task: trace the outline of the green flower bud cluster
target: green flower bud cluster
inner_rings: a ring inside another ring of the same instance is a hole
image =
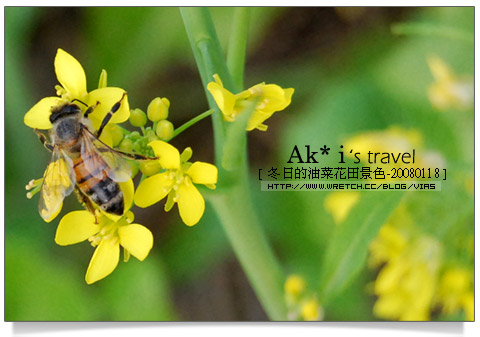
[[[141,135],[137,130],[125,135],[121,143],[119,145],[119,149],[122,151],[141,154],[149,156],[154,156],[152,149],[148,145],[149,141],[148,137]]]
[[[167,120],[169,112],[170,103],[168,99],[157,97],[149,103],[146,114],[143,110],[138,108],[132,109],[130,113],[129,121],[132,126],[140,128],[142,132],[136,131],[130,132],[119,127],[118,130],[112,129],[110,133],[115,147],[124,152],[141,154],[150,157],[155,157],[153,150],[148,145],[151,141],[160,140],[167,141],[172,138],[174,131],[174,127],[172,123]],[[133,176],[140,171],[148,177],[159,172],[162,169],[157,161],[144,160],[146,161],[129,161],[132,170]]]
[[[169,111],[170,103],[168,99],[157,97],[151,101],[147,109],[147,113],[138,108],[131,110],[130,118],[129,120],[132,126],[143,128],[144,134],[150,141],[157,140],[161,140],[168,141],[173,136],[174,130],[173,124],[167,120]],[[145,127],[149,119],[154,124],[150,127]]]

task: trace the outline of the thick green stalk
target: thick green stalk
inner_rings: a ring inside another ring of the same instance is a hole
[[[202,7],[184,7],[180,9],[182,17],[193,52],[206,94],[209,106],[215,110],[212,117],[214,131],[215,149],[215,157],[217,162],[221,161],[222,153],[222,148],[225,136],[224,123],[221,111],[219,110],[207,89],[207,84],[212,81],[215,73],[219,75],[227,89],[233,90],[231,78],[225,63],[224,58],[212,20],[208,8]]]
[[[247,39],[249,23],[250,8],[246,7],[237,7],[234,14],[232,31],[229,42],[229,47],[227,55],[227,65],[231,75],[236,90],[241,91],[244,86],[244,72],[246,55]]]
[[[284,275],[261,229],[259,221],[249,193],[249,186],[247,178],[243,178],[223,193],[212,193],[210,199],[217,213],[225,231],[231,243],[235,253],[245,272],[264,309],[271,320],[287,320],[283,289]]]
[[[266,312],[272,320],[286,320],[286,314],[283,289],[284,276],[278,263],[263,233],[249,192],[248,175],[248,167],[246,157],[246,142],[241,150],[241,154],[238,166],[228,173],[222,166],[223,152],[227,129],[221,113],[211,95],[206,89],[208,83],[211,82],[215,73],[219,75],[225,87],[231,91],[235,91],[208,9],[204,8],[180,8],[181,12],[210,106],[215,112],[212,116],[214,129],[216,162],[219,169],[219,179],[218,188],[215,193],[211,193],[209,198],[213,205],[236,254],[250,282]],[[245,133],[242,141],[245,141]]]

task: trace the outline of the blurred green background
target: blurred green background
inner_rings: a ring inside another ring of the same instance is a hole
[[[28,201],[24,188],[28,181],[42,176],[50,156],[23,121],[25,112],[42,97],[55,95],[55,77],[53,62],[57,48],[62,48],[77,58],[86,70],[89,90],[96,87],[100,70],[107,69],[109,86],[118,86],[127,89],[131,106],[145,109],[153,97],[167,97],[171,102],[169,119],[177,126],[208,109],[205,96],[178,8],[23,8],[6,7],[5,12],[5,320],[54,320],[263,320],[267,319],[231,249],[220,224],[209,206],[201,222],[191,229],[182,224],[177,212],[164,213],[161,203],[146,210],[135,209],[136,219],[154,232],[155,244],[148,258],[142,264],[133,258],[127,263],[122,262],[109,277],[88,287],[83,278],[93,250],[88,242],[66,247],[57,246],[53,240],[60,217],[47,225],[37,213],[38,195]],[[249,135],[249,150],[253,193],[267,236],[287,273],[301,273],[311,285],[318,283],[320,264],[334,224],[332,216],[322,207],[326,193],[260,192],[256,176],[259,168],[283,167],[296,143],[336,147],[347,137],[363,131],[384,129],[392,125],[418,129],[422,133],[426,148],[440,152],[446,161],[450,174],[442,192],[411,193],[408,197],[416,223],[426,232],[439,238],[454,261],[459,254],[455,238],[473,233],[473,194],[464,189],[464,178],[473,177],[473,110],[437,112],[427,99],[427,87],[434,81],[425,59],[433,53],[449,64],[456,74],[473,76],[474,62],[473,43],[440,34],[394,35],[390,25],[399,22],[427,22],[474,34],[474,8],[372,8],[252,8],[245,81],[247,87],[263,81],[296,88],[291,106],[268,120],[269,132],[252,131]],[[376,298],[366,290],[377,273],[363,266],[348,287],[325,307],[327,320],[374,320],[372,308]],[[172,142],[177,147],[193,146],[194,160],[213,162],[211,122],[205,119]],[[212,8],[211,12],[222,46],[226,50],[234,8]],[[78,207],[75,197],[68,197],[62,214]],[[467,257],[463,263],[473,269],[473,261]]]

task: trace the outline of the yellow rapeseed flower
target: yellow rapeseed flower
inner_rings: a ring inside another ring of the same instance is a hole
[[[378,297],[373,310],[375,315],[381,318],[392,320],[421,321],[429,320],[433,300],[437,282],[437,277],[441,256],[441,245],[435,238],[423,235],[411,241],[399,255],[397,251],[390,257],[384,266],[380,271],[375,282],[374,291]]]
[[[432,105],[439,110],[446,110],[452,107],[463,110],[473,107],[474,93],[473,79],[466,77],[460,77],[456,76],[447,64],[437,56],[430,56],[427,60],[430,70],[434,78],[435,82],[428,87],[427,94]]]
[[[107,213],[97,212],[95,216],[90,212],[84,210],[70,212],[63,217],[57,229],[55,239],[56,243],[60,245],[69,245],[81,242],[85,240],[89,240],[92,246],[96,247],[95,251],[90,261],[85,278],[87,283],[91,284],[108,276],[118,266],[121,245],[124,249],[125,262],[131,254],[142,262],[147,257],[153,245],[153,235],[147,228],[139,224],[133,224],[133,214],[130,210],[120,217],[115,218],[105,215]],[[125,204],[126,209],[130,209],[133,198],[133,183],[130,181],[125,183],[121,183],[122,191],[124,192]]]
[[[361,163],[368,163],[368,152],[377,153],[383,153],[385,152],[398,154],[396,153],[410,152],[414,149],[417,149],[423,145],[422,136],[420,132],[414,129],[409,130],[398,126],[392,126],[384,130],[374,130],[360,133],[347,139],[343,144],[346,151],[346,155],[353,157],[355,152],[360,152],[359,158],[361,159]],[[381,156],[377,157],[377,162],[380,161]],[[349,153],[350,149],[353,149],[353,153]]]
[[[254,86],[237,94],[236,95],[224,88],[223,84],[219,76],[216,73],[214,76],[215,82],[210,82],[207,87],[215,100],[217,105],[222,112],[223,116],[226,121],[232,122],[244,111],[249,109],[250,103],[258,101],[254,110],[247,124],[246,130],[250,131],[254,129],[258,129],[262,131],[266,131],[268,126],[262,123],[269,118],[277,111],[284,110],[291,102],[291,98],[294,92],[293,88],[284,89],[277,85],[261,83]]]
[[[315,321],[322,320],[323,318],[323,309],[319,304],[316,298],[311,298],[305,301],[304,301],[301,307],[301,317],[306,321]]]
[[[460,267],[450,267],[445,271],[441,277],[438,292],[438,301],[442,306],[442,311],[447,314],[452,314],[462,309],[465,311],[467,320],[473,320],[473,310],[469,309],[473,307],[473,275],[466,268]]]
[[[369,265],[373,267],[377,267],[390,260],[394,260],[404,253],[409,238],[406,233],[388,223],[383,225],[379,232],[377,238],[370,243],[369,248],[370,252]]]
[[[25,187],[28,191],[26,197],[30,199],[44,187],[46,193],[43,194],[42,207],[39,207],[40,214],[45,222],[51,222],[60,212],[62,208],[65,195],[69,194],[73,189],[71,175],[71,171],[67,166],[64,159],[63,158],[50,162],[46,169],[43,177],[38,179],[32,179]]]
[[[335,223],[339,224],[344,221],[355,204],[359,201],[360,197],[360,193],[355,191],[336,191],[331,193],[326,197],[324,201],[324,205],[327,211],[333,216]]]
[[[378,166],[383,165],[384,171],[392,167],[417,168],[442,168],[446,167],[446,162],[442,154],[436,151],[429,150],[425,150],[424,147],[422,134],[416,129],[406,129],[402,127],[393,125],[386,129],[382,130],[375,130],[363,132],[350,137],[343,142],[346,155],[356,161],[355,153],[359,153],[358,157],[363,165],[370,165],[369,160],[376,163],[371,165]],[[389,156],[389,166],[385,166],[381,159],[386,157],[384,153],[393,154],[397,163],[393,163],[393,158]],[[402,157],[403,153],[410,153],[410,158],[405,156],[406,165],[402,161]],[[415,163],[413,163],[413,150],[415,150]],[[386,175],[386,180],[393,179]]]
[[[125,92],[122,88],[108,87],[102,87],[87,93],[86,76],[83,67],[73,56],[61,49],[58,49],[54,63],[56,76],[61,85],[56,87],[58,97],[47,97],[42,99],[29,110],[24,117],[24,121],[27,126],[38,129],[47,130],[53,128],[50,120],[51,108],[62,104],[66,102],[71,102],[75,99],[80,100],[88,106],[92,106],[99,102],[100,103],[89,116],[94,128],[98,129],[103,119],[115,103],[117,103]],[[127,97],[123,101],[118,111],[115,113],[110,121],[112,123],[120,123],[128,120],[130,112]],[[102,85],[106,84],[106,73],[102,70],[104,80],[100,81]],[[87,108],[82,104],[78,104],[81,109]]]
[[[40,210],[42,218],[47,222],[51,221],[58,215],[62,208],[64,196],[64,191],[73,189],[72,182],[70,176],[70,170],[63,159],[58,159],[58,160],[50,163],[45,171],[46,173],[43,179],[44,188],[49,189],[49,193],[43,193],[43,202],[45,203],[45,207]]]
[[[214,189],[218,178],[218,170],[214,165],[202,162],[196,162],[192,163],[188,162],[192,154],[192,150],[188,148],[180,155],[179,151],[173,146],[163,141],[158,140],[149,143],[158,159],[158,161],[165,171],[151,176],[141,182],[136,191],[134,199],[136,205],[143,207],[147,207],[163,199],[168,195],[167,201],[165,205],[165,210],[169,211],[177,201],[180,215],[184,223],[189,226],[195,225],[201,218],[205,209],[205,203],[202,196],[194,184],[202,184],[210,188]]]
[[[290,275],[287,279],[284,286],[285,292],[288,296],[298,297],[296,296],[298,296],[305,290],[306,286],[305,280],[300,276],[298,275]]]
[[[286,306],[288,311],[287,316],[288,320],[293,321],[303,320],[306,321],[311,321],[322,320],[324,316],[323,308],[318,301],[315,294],[307,290],[307,285],[305,279],[301,276],[293,274],[289,275],[284,285]]]

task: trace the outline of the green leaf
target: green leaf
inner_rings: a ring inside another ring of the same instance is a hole
[[[372,239],[375,238],[381,226],[385,223],[392,211],[396,208],[404,193],[395,191],[389,192],[372,192],[363,192],[359,203],[351,210],[347,219],[336,228],[328,246],[322,266],[322,274],[319,291],[322,303],[325,303],[335,295],[342,291],[364,266],[367,255],[368,247]]]
[[[474,35],[467,31],[453,27],[437,23],[419,22],[407,22],[403,23],[397,23],[392,25],[391,28],[393,34],[402,35],[417,35],[439,37],[447,38],[457,40],[459,40],[473,44],[474,40]]]

